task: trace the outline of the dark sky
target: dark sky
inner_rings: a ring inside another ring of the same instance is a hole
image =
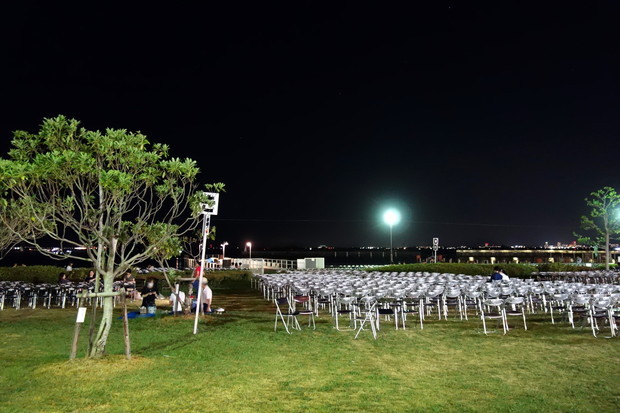
[[[203,182],[223,181],[228,191],[221,196],[220,213],[212,222],[218,227],[218,240],[237,246],[251,240],[257,248],[273,246],[340,246],[389,245],[389,231],[379,216],[387,205],[400,207],[404,221],[394,228],[394,246],[430,244],[431,237],[439,236],[442,245],[515,244],[534,245],[572,241],[587,194],[605,185],[620,188],[620,57],[617,2],[510,2],[434,1],[395,7],[382,2],[222,2],[198,9],[172,2],[134,6],[128,2],[117,8],[101,1],[76,8],[20,2],[2,11],[1,151],[5,154],[14,129],[35,131],[43,118],[62,114],[79,119],[87,129],[124,128],[145,133],[152,141],[170,143],[173,155],[197,159]]]

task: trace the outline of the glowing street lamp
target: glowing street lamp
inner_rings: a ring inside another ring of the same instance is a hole
[[[222,258],[225,259],[225,249],[228,244],[228,242],[224,242],[221,246],[223,251]]]
[[[252,251],[252,244],[251,242],[247,242],[246,245],[249,249],[249,258],[251,261],[252,257],[251,255]]]
[[[383,218],[385,223],[389,225],[390,231],[390,263],[393,263],[393,244],[392,229],[394,225],[398,224],[401,217],[399,211],[394,209],[389,209],[384,213]]]

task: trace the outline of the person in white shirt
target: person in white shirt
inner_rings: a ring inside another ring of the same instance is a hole
[[[181,303],[185,303],[185,294],[183,291],[179,291],[178,294],[179,299],[177,303],[177,294],[173,293],[171,295],[169,300],[173,311],[175,311],[175,306],[176,308],[176,312],[182,312],[183,308]]]
[[[203,312],[207,313],[211,313],[212,291],[208,285],[208,281],[207,279],[203,279],[203,287],[202,291],[201,302],[203,306]]]
[[[502,277],[502,281],[507,281],[509,280],[509,276],[507,275],[503,269],[502,270],[501,268],[500,273]]]

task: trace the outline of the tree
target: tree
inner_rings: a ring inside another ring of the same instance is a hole
[[[610,240],[613,235],[620,234],[620,212],[618,207],[620,204],[620,195],[612,187],[605,187],[590,194],[590,198],[585,198],[587,206],[591,208],[589,216],[581,216],[581,228],[586,231],[594,232],[594,236],[586,236],[575,234],[579,238],[579,242],[583,244],[590,245],[596,248],[604,247],[605,251],[605,268],[609,271],[610,253]]]
[[[104,293],[112,293],[114,280],[129,269],[154,256],[158,248],[167,248],[172,239],[182,236],[196,227],[201,203],[206,201],[202,191],[198,191],[196,178],[199,172],[195,160],[170,158],[168,145],[156,143],[151,144],[143,134],[122,129],[107,129],[103,132],[86,130],[77,120],[59,116],[44,120],[37,134],[16,130],[7,159],[0,159],[1,219],[4,225],[11,228],[11,224],[7,218],[16,213],[27,218],[29,230],[12,227],[11,231],[44,254],[51,256],[32,234],[39,233],[59,243],[63,249],[69,247],[85,247],[86,257],[71,255],[74,260],[87,260],[95,267],[98,279],[103,278]],[[105,295],[99,330],[88,356],[95,357],[104,354],[112,319],[113,297]],[[223,184],[207,185],[210,191],[223,190]]]

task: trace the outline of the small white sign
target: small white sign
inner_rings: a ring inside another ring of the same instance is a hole
[[[434,247],[438,247],[439,245],[439,238],[433,238],[433,245]]]
[[[203,210],[203,212],[212,215],[218,215],[219,199],[219,193],[215,193],[206,192],[202,193],[208,198],[209,202],[210,203],[205,203],[201,204],[201,206]]]
[[[78,310],[77,318],[76,323],[82,323],[84,322],[87,308],[85,307],[79,307]]]

